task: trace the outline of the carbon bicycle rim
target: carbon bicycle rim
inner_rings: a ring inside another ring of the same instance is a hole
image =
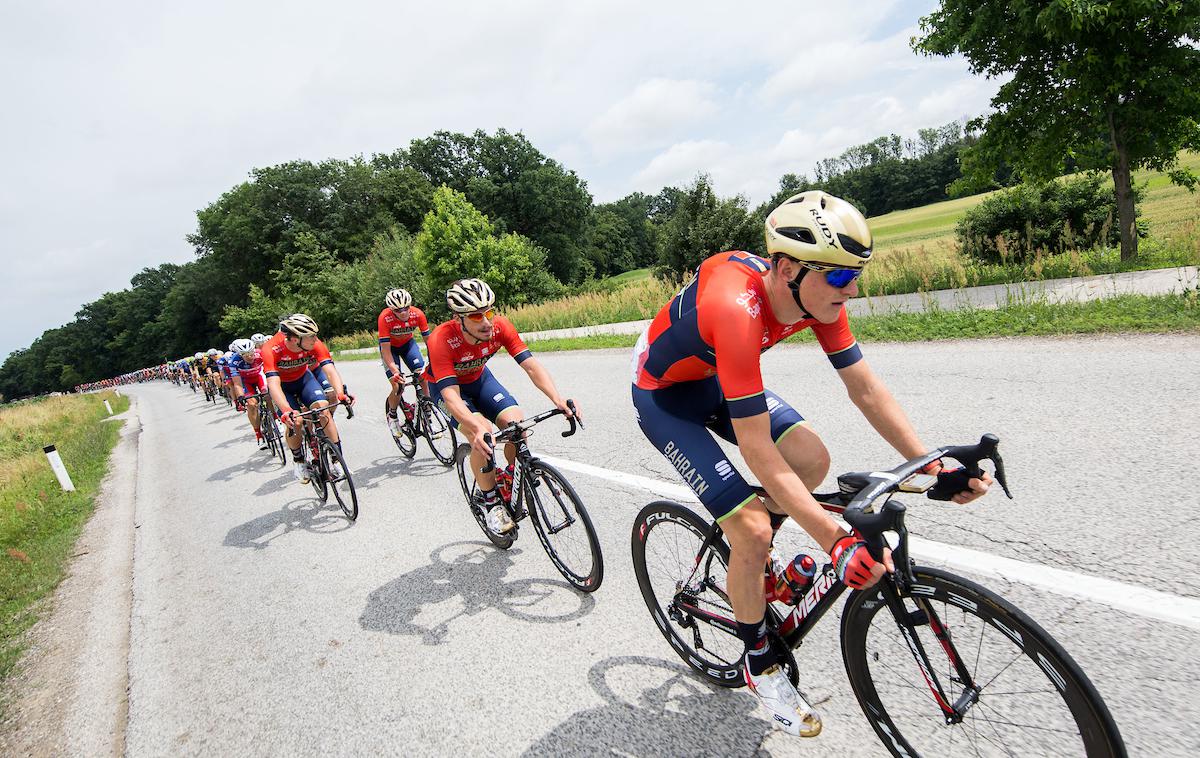
[[[644,507],[635,520],[631,536],[632,560],[641,594],[657,627],[684,662],[713,684],[725,687],[739,687],[745,684],[741,668],[744,646],[736,634],[683,608],[682,603],[731,621],[735,617],[725,590],[729,549],[725,540],[717,540],[696,560],[710,525],[689,509],[670,501],[657,501]]]
[[[538,536],[548,556],[565,579],[578,589],[585,592],[593,592],[599,588],[603,579],[603,560],[598,538],[588,512],[570,483],[555,468],[541,461],[534,461],[529,464],[524,485],[525,503]]]
[[[847,673],[862,710],[886,748],[895,756],[959,754],[982,755],[1125,756],[1125,749],[1119,731],[1100,695],[1078,665],[1046,631],[1006,600],[972,582],[940,570],[916,567],[911,595],[903,600],[905,626],[899,625],[880,589],[851,593],[842,616],[842,651]],[[926,681],[932,675],[941,684],[949,705],[974,701],[957,723],[950,723]],[[930,671],[926,671],[912,651],[911,633],[929,658]]]
[[[319,455],[319,444],[318,448],[318,457],[313,457],[309,436],[306,434],[302,439],[302,444],[304,451],[304,457],[309,467],[310,473],[310,483],[322,503],[327,501],[328,493],[325,470]]]
[[[457,447],[454,458],[457,462],[457,469],[459,482],[469,509],[477,524],[491,543],[502,549],[508,550],[514,542],[516,529],[506,534],[498,534],[489,529],[486,522],[486,516],[481,504],[482,498],[479,488],[470,470],[470,454],[471,448],[469,444],[463,443]]]
[[[421,416],[421,432],[425,437],[433,454],[438,461],[447,466],[454,465],[457,445],[456,435],[446,416],[431,400],[421,398],[418,403],[418,411]]]
[[[320,447],[322,458],[322,468],[328,478],[328,485],[343,512],[350,521],[355,521],[359,512],[356,491],[351,474],[347,466],[342,452],[334,442],[323,439]]]

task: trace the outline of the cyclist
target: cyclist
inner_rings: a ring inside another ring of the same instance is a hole
[[[558,391],[548,371],[531,353],[512,324],[494,311],[495,294],[485,282],[474,278],[453,281],[446,294],[446,302],[454,317],[436,327],[427,341],[430,361],[422,378],[429,383],[443,410],[471,441],[471,469],[482,494],[488,528],[497,533],[505,533],[515,526],[501,503],[496,487],[496,471],[484,474],[479,471],[491,457],[493,451],[484,438],[494,424],[501,427],[524,418],[516,399],[503,387],[485,365],[503,347],[526,372],[536,387],[558,408],[569,416],[573,413]],[[505,457],[511,469],[515,459],[515,445],[505,445]]]
[[[255,333],[249,338],[254,348],[261,350],[262,346],[266,343],[269,338],[265,334],[259,333]]]
[[[313,409],[325,408],[328,403],[320,384],[309,370],[309,360],[313,357],[334,388],[338,400],[353,404],[354,398],[346,394],[342,380],[324,343],[317,338],[318,326],[308,315],[297,313],[284,318],[280,325],[280,331],[266,342],[261,353],[269,393],[279,416],[288,427],[287,441],[293,457],[295,478],[302,483],[308,483],[310,475],[301,450],[300,420],[295,409],[302,407]],[[319,417],[331,440],[341,448],[339,433],[330,413],[326,410]],[[340,472],[331,472],[334,477],[341,476]]]
[[[385,308],[380,312],[377,321],[380,354],[385,368],[385,373],[392,385],[387,400],[387,424],[393,436],[399,436],[401,432],[397,411],[400,401],[403,375],[399,367],[401,360],[415,375],[420,375],[426,365],[415,339],[415,334],[419,332],[427,342],[430,331],[424,311],[412,305],[412,298],[408,291],[398,288],[389,291],[385,298]],[[406,415],[412,412],[406,408]]]
[[[232,374],[231,385],[237,410],[246,412],[248,420],[254,432],[257,445],[260,450],[268,445],[260,430],[258,400],[249,396],[265,391],[265,379],[260,351],[254,347],[251,339],[239,339],[230,344],[230,349],[234,356],[229,363]]]
[[[745,647],[745,680],[777,726],[794,735],[816,736],[821,730],[820,717],[791,684],[766,636],[763,571],[771,553],[774,533],[789,515],[832,557],[838,577],[853,589],[868,588],[893,567],[888,552],[882,564],[873,560],[861,539],[844,531],[810,494],[827,475],[831,459],[822,441],[795,409],[762,385],[760,353],[794,333],[810,327],[859,410],[886,441],[907,459],[927,452],[896,400],[866,363],[849,327],[845,302],[858,293],[856,281],[872,254],[872,236],[865,218],[851,204],[820,191],[808,191],[789,198],[766,218],[765,230],[769,260],[741,251],[719,253],[704,260],[691,281],[658,313],[634,349],[632,400],[642,433],[668,458],[722,528],[729,540],[728,593]],[[712,434],[733,443],[770,497],[761,500],[729,461]],[[985,493],[991,478],[966,480],[961,471],[950,475],[961,490],[955,502],[968,502]],[[939,473],[941,463],[934,463],[925,473]]]

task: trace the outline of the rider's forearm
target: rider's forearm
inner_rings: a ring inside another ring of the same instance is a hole
[[[534,358],[528,358],[522,365],[533,383],[550,401],[556,405],[560,402],[561,397],[549,372]]]
[[[441,398],[446,408],[454,419],[458,421],[461,430],[470,438],[481,424],[481,420],[472,413],[455,387],[447,387],[440,391]]]
[[[391,354],[390,348],[388,343],[380,343],[380,351],[381,359],[386,369],[390,371],[393,376],[399,374],[399,369],[397,364]]]
[[[904,457],[912,458],[923,454],[929,450],[921,441],[903,410],[887,388],[879,381],[875,381],[860,389],[850,392],[850,398],[875,430]]]
[[[267,386],[270,397],[277,410],[290,407],[286,399],[283,394],[280,381],[277,377],[267,377]]]
[[[334,364],[331,362],[322,367],[324,372],[335,392],[335,396],[340,396],[345,394],[345,389],[344,384]]]

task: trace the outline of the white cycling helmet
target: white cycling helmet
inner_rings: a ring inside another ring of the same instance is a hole
[[[255,348],[251,340],[243,338],[234,341],[230,346],[231,352],[239,354],[249,353],[253,351]]]
[[[395,310],[401,310],[410,306],[412,302],[411,294],[406,290],[401,288],[396,288],[389,291],[385,298],[385,302],[388,307]]]
[[[252,342],[255,347],[265,343],[269,338],[265,335],[261,333],[255,333],[250,337],[250,341]]]
[[[194,360],[199,360],[205,357],[205,353],[201,352],[196,352],[193,357]]]
[[[769,255],[781,254],[817,269],[847,268],[862,269],[871,258],[873,238],[865,217],[850,203],[821,191],[811,190],[792,196],[770,213],[765,224],[766,244]]]
[[[296,313],[283,319],[280,324],[281,330],[288,334],[301,337],[316,335],[318,332],[318,327],[315,321],[310,317],[302,313]]]
[[[451,311],[460,314],[464,314],[490,307],[495,303],[495,295],[492,289],[482,280],[475,278],[456,280],[451,285],[446,294],[446,302]]]
[[[216,348],[210,348],[206,353],[210,358],[222,355]]]

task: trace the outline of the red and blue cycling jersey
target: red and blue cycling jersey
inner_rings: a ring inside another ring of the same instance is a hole
[[[333,363],[330,353],[322,341],[317,339],[312,350],[304,350],[294,351],[288,348],[285,343],[286,337],[283,332],[277,332],[260,349],[263,369],[267,377],[276,376],[285,384],[299,380],[309,369],[310,360],[314,360],[319,368]]]
[[[761,374],[760,354],[786,337],[810,327],[835,368],[841,369],[860,361],[862,354],[850,329],[844,308],[835,322],[826,325],[812,318],[788,325],[777,321],[767,302],[764,276],[770,269],[770,261],[746,252],[736,251],[716,254],[703,261],[693,279],[656,315],[635,355],[635,386],[649,391],[716,376],[732,418],[753,416],[768,411]]]
[[[514,326],[504,316],[496,316],[493,321],[493,335],[488,341],[474,344],[470,344],[458,319],[447,321],[436,327],[426,341],[429,359],[424,375],[427,380],[433,382],[438,391],[447,386],[470,384],[478,380],[483,373],[487,362],[503,348],[520,364],[532,355]]]
[[[425,314],[417,307],[409,306],[404,318],[398,318],[390,307],[384,308],[379,315],[377,322],[379,343],[389,343],[393,347],[401,347],[408,343],[419,331],[427,340],[430,332]]]
[[[259,376],[263,373],[263,360],[260,351],[254,350],[252,359],[248,362],[241,353],[236,355],[228,362],[231,370],[236,371],[242,380],[252,379]]]

